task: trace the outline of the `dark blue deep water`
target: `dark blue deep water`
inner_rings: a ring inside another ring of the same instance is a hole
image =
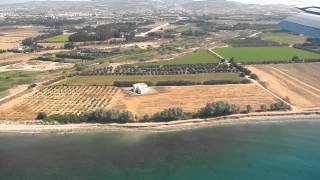
[[[176,132],[161,133],[139,132],[119,132],[61,135],[32,135],[0,134],[0,180],[120,180],[210,180],[214,179],[221,180],[320,180],[320,122],[296,122],[294,123],[262,124],[225,126]]]

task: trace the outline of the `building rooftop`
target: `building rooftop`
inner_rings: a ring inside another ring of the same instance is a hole
[[[320,29],[320,15],[313,14],[303,12],[305,13],[300,13],[296,15],[289,17],[283,21],[285,21],[290,22],[303,25],[306,26],[318,29]]]

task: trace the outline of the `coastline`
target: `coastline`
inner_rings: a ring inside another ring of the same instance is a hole
[[[167,122],[152,122],[138,123],[116,124],[85,124],[87,123],[79,124],[51,125],[37,124],[33,121],[0,121],[0,133],[7,133],[30,134],[52,134],[50,133],[58,134],[81,133],[101,132],[118,131],[135,131],[158,132],[165,132],[187,130],[199,128],[213,127],[230,125],[251,124],[276,123],[291,122],[316,121],[320,121],[320,112],[287,112],[265,113],[257,113],[241,115],[233,115],[221,117],[205,119],[200,119],[182,120]]]

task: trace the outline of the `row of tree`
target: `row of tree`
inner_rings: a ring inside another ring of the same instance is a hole
[[[22,41],[22,45],[27,46],[31,46],[36,45],[38,41],[46,39],[52,37],[60,35],[64,34],[63,33],[63,32],[59,30],[52,30],[54,31],[49,31],[44,34],[36,36],[37,37],[29,37],[25,39]]]
[[[38,113],[37,118],[43,120],[47,122],[57,122],[63,124],[87,123],[102,123],[100,124],[109,123],[124,123],[133,122],[135,119],[134,115],[131,112],[127,111],[122,111],[114,109],[99,109],[95,111],[90,113],[86,113],[78,115],[74,114],[66,114],[62,115],[58,114],[47,116],[46,114],[42,112]]]
[[[202,85],[213,85],[232,84],[249,84],[250,82],[250,80],[246,79],[242,80],[210,80],[201,82],[191,81],[160,81],[156,82],[146,81],[114,81],[113,86],[120,87],[132,87],[133,84],[140,83],[144,83],[148,85],[149,86],[183,86]]]
[[[205,107],[201,108],[198,112],[194,113],[186,112],[181,108],[172,108],[166,109],[161,112],[155,114],[151,116],[147,115],[143,116],[141,120],[140,118],[134,116],[132,112],[127,111],[123,111],[115,109],[99,109],[95,111],[90,113],[86,113],[78,115],[72,114],[58,115],[54,115],[48,116],[42,112],[38,113],[37,120],[43,120],[47,122],[57,122],[62,124],[77,123],[99,123],[103,124],[108,123],[125,123],[134,122],[138,120],[145,122],[166,122],[178,120],[184,120],[194,118],[210,118],[229,115],[241,113],[249,113],[253,111],[253,109],[249,104],[244,111],[240,111],[240,107],[236,105],[221,101],[212,103],[208,103]],[[270,105],[270,109],[265,105],[261,105],[261,111],[284,111],[292,109],[287,103],[280,101]]]
[[[94,27],[89,26],[85,27],[77,32],[77,33],[73,34],[69,37],[69,41],[72,42],[76,42],[97,41],[104,41],[108,40],[112,38],[125,38],[126,40],[130,40],[134,38],[135,34],[136,24],[132,23],[113,23],[111,24],[101,25],[94,28]]]

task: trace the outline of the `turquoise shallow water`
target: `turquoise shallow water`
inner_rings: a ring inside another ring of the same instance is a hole
[[[320,179],[320,122],[297,122],[291,123],[244,125],[237,125],[193,130],[180,132],[158,133],[132,132],[123,132],[59,135],[24,135],[0,134],[0,180],[99,180],[104,179],[121,180],[125,179],[136,180],[152,179],[159,180],[210,180],[214,179],[221,180],[270,180],[299,180]]]

